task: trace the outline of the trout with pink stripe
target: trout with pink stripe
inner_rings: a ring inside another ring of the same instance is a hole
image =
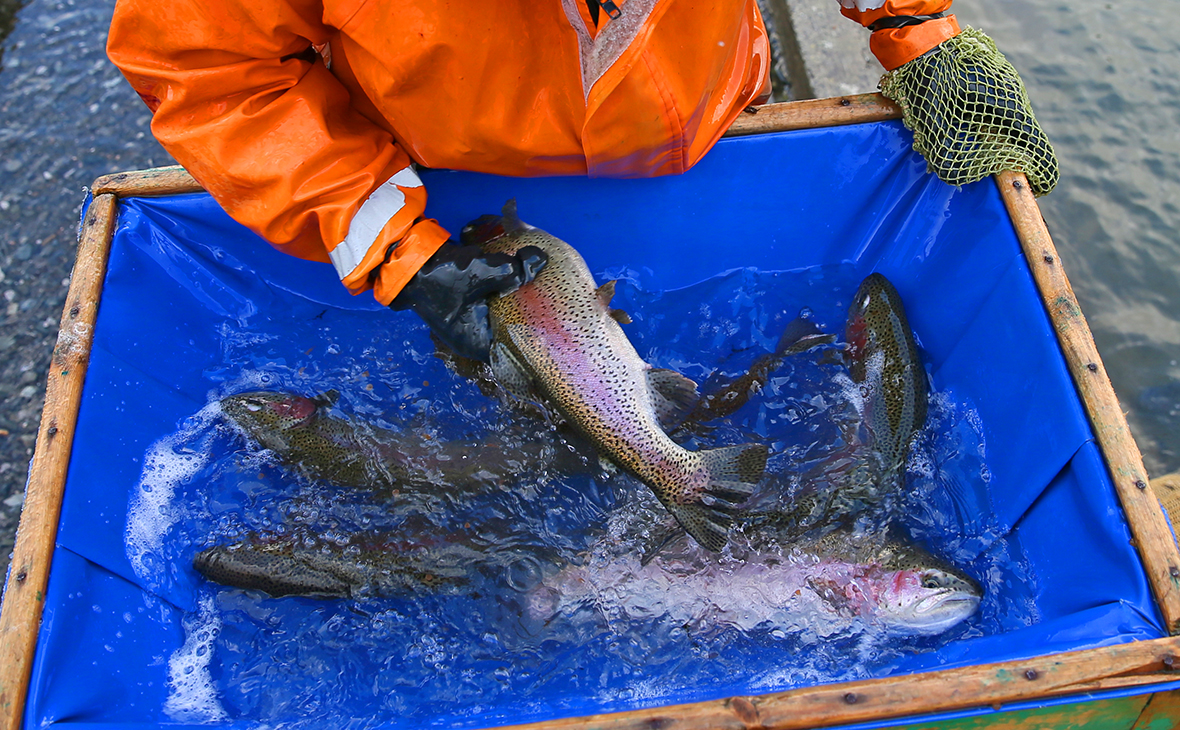
[[[664,430],[678,424],[693,408],[698,400],[696,383],[674,371],[653,368],[641,358],[619,325],[630,321],[625,314],[609,307],[615,289],[613,280],[598,288],[585,262],[570,245],[519,220],[514,201],[508,201],[501,216],[485,216],[468,225],[463,231],[463,243],[479,243],[485,251],[511,254],[527,246],[538,246],[548,255],[548,263],[533,280],[510,294],[492,297],[489,306],[493,335],[490,364],[498,382],[517,398],[539,400],[555,410],[595,445],[601,455],[651,488],[677,521],[704,547],[716,551],[724,547],[735,507],[749,496],[765,471],[767,447],[749,444],[691,452],[673,441]]]

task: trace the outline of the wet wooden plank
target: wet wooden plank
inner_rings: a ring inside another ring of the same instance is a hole
[[[116,173],[97,178],[92,185],[91,193],[96,196],[106,194],[111,194],[122,197],[158,196],[202,192],[203,188],[182,166],[171,166],[138,171]]]
[[[1023,173],[1004,172],[996,176],[997,183],[1014,225],[1095,434],[1104,455],[1138,551],[1146,569],[1156,601],[1173,635],[1180,633],[1180,551],[1169,530],[1160,504],[1149,485],[1142,459],[1097,350],[1090,330],[1066,276],[1048,230]]]
[[[116,196],[108,193],[94,198],[84,218],[76,261],[47,378],[46,397],[0,617],[0,729],[17,730],[20,724],[42,613],[44,592],[47,584],[76,422],[116,213]]]
[[[756,111],[741,113],[723,136],[727,137],[875,122],[901,118],[901,108],[878,93],[856,95],[773,104],[750,108]]]
[[[1002,709],[1005,705],[1126,687],[1148,687],[1180,678],[1170,667],[1180,666],[1180,638],[1169,638],[1039,657],[1032,659],[799,689],[760,696],[752,696],[512,726],[516,730],[644,730],[655,727],[664,730],[752,730],[800,730],[864,722],[906,718],[969,709]]]

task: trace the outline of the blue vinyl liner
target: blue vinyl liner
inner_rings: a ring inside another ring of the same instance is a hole
[[[643,270],[648,285],[673,290],[741,266],[774,271],[852,262],[862,276],[879,270],[896,283],[938,389],[949,390],[979,411],[998,526],[1018,542],[1033,569],[1038,622],[993,635],[970,638],[898,661],[892,673],[1001,661],[1165,636],[1165,632],[1111,484],[998,192],[991,180],[952,189],[928,174],[900,124],[886,123],[723,140],[696,168],[681,176],[643,180],[515,179],[440,170],[422,174],[431,196],[427,213],[452,231],[515,196],[525,221],[559,234],[581,252],[596,275],[611,267]],[[194,609],[198,577],[187,564],[161,566],[162,579],[148,590],[129,564],[124,533],[129,501],[148,448],[207,403],[222,365],[222,325],[281,309],[340,321],[339,334],[361,342],[392,315],[367,296],[349,297],[329,266],[285,257],[230,220],[206,194],[122,200],[80,413],[26,712],[28,727],[83,723],[109,727],[164,723],[167,659],[184,641],[183,616]],[[267,358],[306,348],[294,341],[267,344]],[[592,714],[597,708],[574,702],[559,714]]]

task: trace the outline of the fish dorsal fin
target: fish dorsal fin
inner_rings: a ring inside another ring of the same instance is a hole
[[[617,280],[611,280],[599,286],[596,292],[596,297],[606,309],[609,316],[621,324],[630,324],[632,321],[629,315],[624,311],[619,309],[614,309],[609,306],[614,295]]]
[[[699,398],[696,382],[673,370],[654,368],[647,371],[647,379],[649,390],[657,418],[666,432],[679,425],[695,407]]]
[[[615,289],[617,281],[612,279],[598,287],[596,291],[596,296],[603,305],[608,308],[615,293]]]
[[[520,220],[517,211],[517,206],[515,198],[511,198],[504,205],[502,211],[502,221],[503,229],[507,232],[517,232],[532,228]]]

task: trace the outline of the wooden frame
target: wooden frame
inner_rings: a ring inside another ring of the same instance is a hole
[[[1143,688],[1142,702],[1130,705],[1135,728],[1152,726],[1159,718],[1178,718],[1180,693],[1148,694],[1150,686],[1180,680],[1180,638],[1174,637],[994,664],[806,688],[777,693],[521,725],[518,730],[611,728],[617,730],[647,728],[811,728],[975,709],[997,712],[1012,704],[1116,689]],[[0,729],[17,730],[21,721],[56,534],[75,426],[119,198],[202,192],[202,187],[180,166],[104,176],[95,181],[47,383],[46,399],[0,619]],[[1024,174],[1005,172],[996,179],[1110,471],[1158,605],[1172,634],[1180,632],[1180,553],[1148,484],[1142,461]],[[742,114],[725,135],[732,136],[898,119],[901,110],[877,93],[764,106]]]

